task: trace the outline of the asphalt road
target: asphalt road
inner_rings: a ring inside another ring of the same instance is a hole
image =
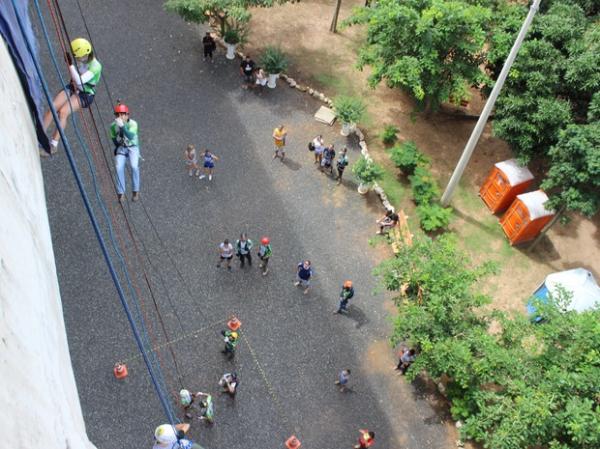
[[[281,448],[289,435],[296,434],[306,448],[346,448],[355,443],[359,427],[376,431],[376,448],[447,448],[450,443],[446,427],[419,390],[390,375],[391,350],[385,340],[389,331],[384,294],[374,292],[376,284],[371,272],[382,252],[367,243],[375,230],[374,220],[383,210],[372,194],[359,197],[349,169],[342,186],[316,170],[305,144],[318,132],[339,146],[349,144],[351,163],[360,155],[356,143],[341,137],[336,129],[315,123],[312,116],[320,104],[281,83],[278,88],[260,94],[240,89],[239,62],[226,60],[220,50],[213,64],[202,61],[199,29],[163,12],[160,1],[80,1],[113,99],[119,98],[128,104],[139,125],[142,154],[142,202],[126,204],[127,219],[137,239],[137,254],[109,181],[100,151],[96,149],[97,182],[115,222],[115,239],[122,242],[131,275],[140,297],[141,311],[156,350],[169,391],[174,394],[184,385],[189,389],[216,392],[219,376],[235,368],[242,382],[235,401],[216,395],[216,423],[212,428],[194,421],[191,436],[206,448]],[[59,155],[43,162],[50,220],[71,353],[89,437],[100,449],[151,446],[154,427],[166,421],[133,339],[62,149]],[[232,272],[216,268],[218,243],[225,238],[234,239],[244,230],[256,243],[262,235],[270,235],[274,251],[269,275],[263,278],[256,266],[241,271],[236,263]],[[188,177],[181,157],[187,143],[208,147],[220,157],[213,182]],[[231,312],[240,317],[244,336],[233,362],[225,361],[219,351],[223,345],[219,333]],[[312,291],[307,296],[293,286],[296,263],[305,258],[312,260],[316,273]],[[348,316],[332,315],[343,280],[353,279],[357,293]],[[272,129],[282,122],[288,127],[288,160],[272,160]],[[76,3],[68,0],[60,2],[71,37],[86,34]],[[102,84],[96,99],[102,115],[94,109],[99,128],[112,120],[109,93]],[[69,123],[69,134],[91,198],[95,198],[88,166]],[[353,392],[341,395],[333,385],[338,370],[351,367]],[[114,380],[111,369],[116,360],[127,360],[130,375],[123,383]],[[39,45],[51,85],[59,87],[43,45]],[[158,320],[147,282],[152,290],[165,329]]]

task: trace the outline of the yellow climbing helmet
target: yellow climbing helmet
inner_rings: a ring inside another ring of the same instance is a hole
[[[73,55],[77,58],[82,58],[88,55],[92,52],[92,47],[89,41],[83,38],[76,38],[71,43],[71,48]]]

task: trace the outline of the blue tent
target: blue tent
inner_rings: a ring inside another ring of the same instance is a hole
[[[547,299],[550,294],[557,295],[559,286],[572,295],[571,302],[566,310],[574,310],[578,312],[582,312],[600,306],[600,288],[591,272],[582,268],[577,268],[569,270],[550,274],[534,293],[533,295],[543,301]],[[535,315],[536,309],[530,301],[527,305],[527,312],[531,315]]]

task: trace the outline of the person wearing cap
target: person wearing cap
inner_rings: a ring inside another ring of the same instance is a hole
[[[132,186],[133,195],[131,200],[136,202],[139,198],[140,183],[139,162],[140,156],[138,130],[138,123],[134,120],[130,119],[128,106],[118,102],[114,109],[115,119],[110,127],[110,135],[115,147],[114,151],[115,159],[115,165],[117,177],[117,191],[118,201],[122,203],[124,200],[125,186],[125,166],[127,160],[131,168]]]
[[[262,270],[262,275],[265,276],[268,272],[268,266],[269,260],[272,254],[272,249],[270,243],[270,239],[265,236],[261,238],[261,244],[258,251],[258,256],[261,261],[259,266]]]
[[[343,312],[347,312],[347,306],[349,301],[354,295],[354,291],[352,281],[346,280],[343,285],[341,292],[340,291],[339,305],[338,309],[334,312],[339,314]]]
[[[96,91],[96,87],[101,77],[102,65],[95,57],[90,42],[82,38],[76,38],[71,43],[71,53],[65,53],[65,60],[69,66],[70,82],[53,100],[53,106],[58,115],[60,128],[65,129],[69,117],[72,112],[76,112],[83,108],[87,108],[93,103]],[[60,135],[57,127],[50,142],[52,155],[56,153]],[[52,113],[49,109],[43,116],[43,130],[47,130],[53,119]],[[40,155],[45,156],[49,155],[41,149]],[[72,54],[75,58],[74,64]]]
[[[358,441],[358,444],[353,447],[356,449],[366,449],[373,445],[375,440],[375,433],[371,431],[361,429],[359,430],[360,434]]]
[[[221,352],[227,355],[228,359],[232,359],[235,355],[235,347],[237,346],[239,335],[237,331],[226,330],[221,332],[224,337],[225,347]]]
[[[155,429],[154,436],[155,443],[152,449],[202,449],[201,447],[185,437],[185,433],[189,430],[191,424],[185,423],[181,424],[177,424],[173,425],[169,424],[164,424],[160,425]]]

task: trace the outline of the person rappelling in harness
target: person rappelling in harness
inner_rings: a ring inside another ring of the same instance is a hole
[[[58,125],[64,130],[68,119],[71,113],[89,107],[93,103],[96,91],[96,87],[100,80],[102,71],[102,65],[95,57],[90,42],[82,38],[76,38],[71,43],[71,53],[65,53],[65,60],[69,66],[70,82],[53,100],[53,107],[57,111],[59,122],[50,142],[51,155],[56,153],[60,137]],[[43,128],[46,132],[53,119],[52,113],[49,109],[43,116]],[[44,157],[49,156],[44,150],[40,150],[40,155]]]
[[[130,119],[129,112],[129,108],[124,104],[117,102],[114,111],[115,119],[111,125],[110,130],[110,135],[115,147],[114,151],[115,159],[115,165],[117,176],[117,194],[119,203],[123,203],[125,199],[124,195],[126,186],[125,181],[125,166],[127,160],[131,169],[132,185],[133,194],[132,201],[136,202],[139,198],[140,182],[139,164],[140,156],[138,130],[138,123],[134,120]]]
[[[239,338],[238,332],[229,330],[221,331],[224,337],[225,347],[221,352],[227,355],[228,359],[232,359],[235,354],[235,348],[237,345]]]

